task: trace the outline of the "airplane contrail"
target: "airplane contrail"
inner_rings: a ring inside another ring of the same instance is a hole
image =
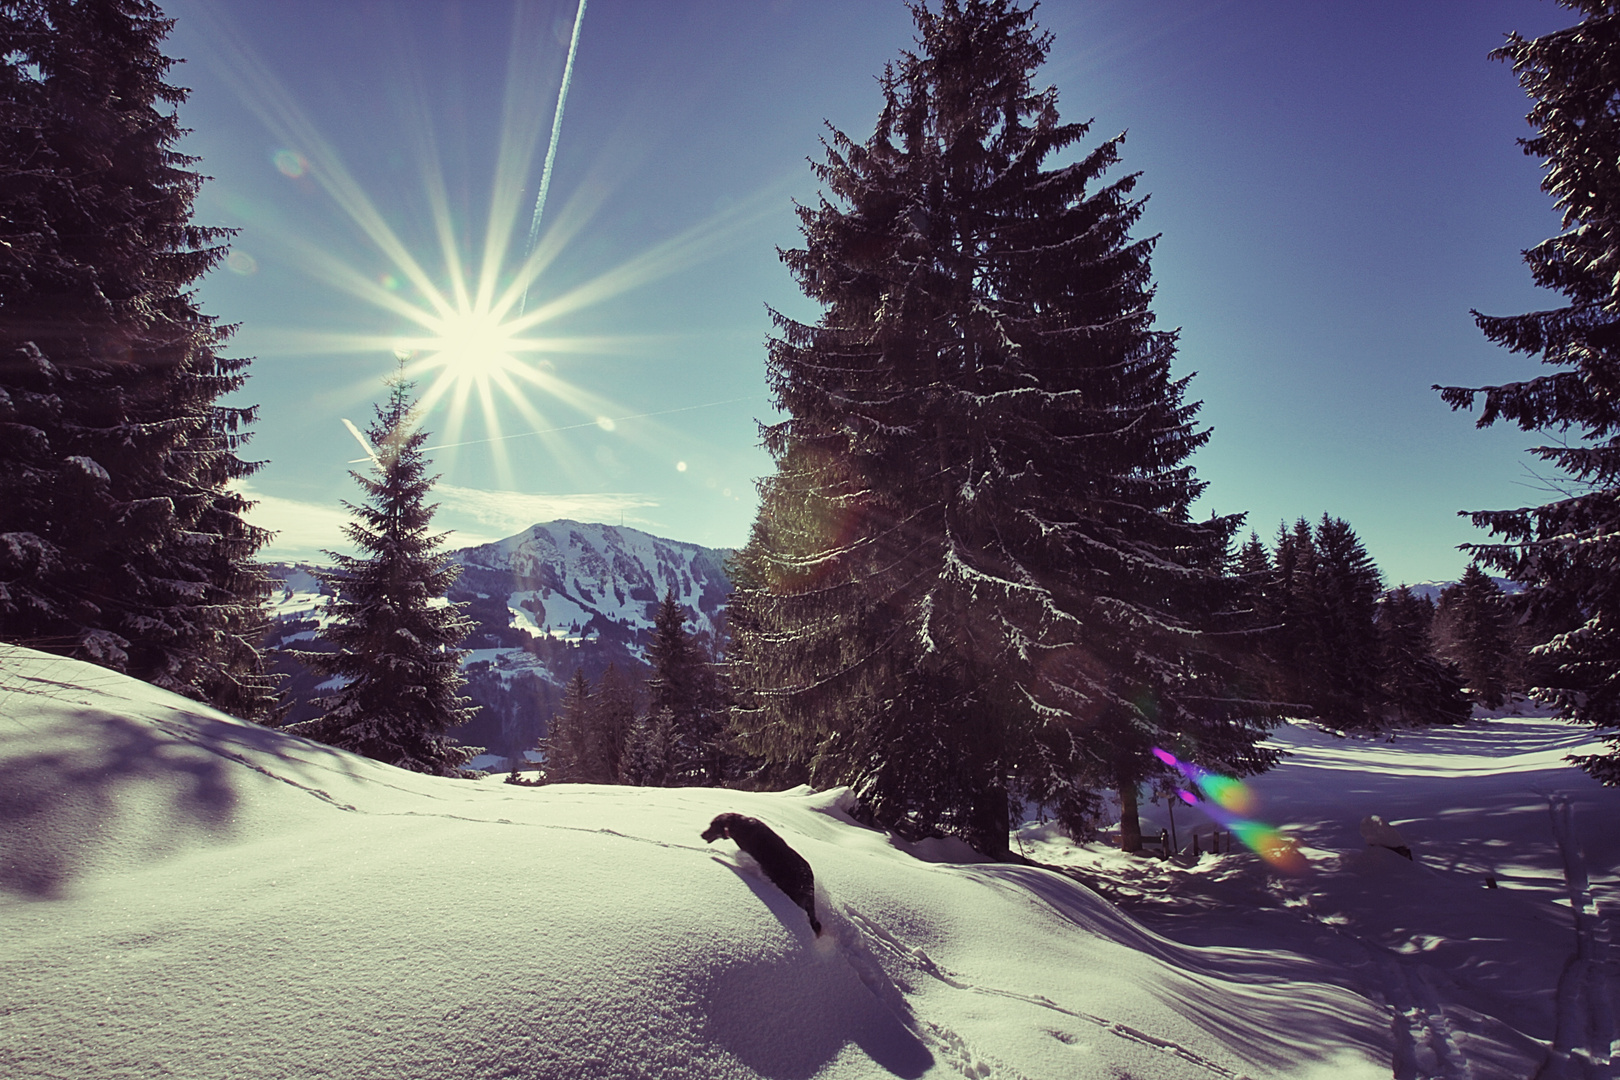
[[[586,6],[586,0],[579,0],[566,61],[561,82],[547,151],[543,166],[541,180],[529,231],[525,258],[531,258],[538,240],[541,221],[550,183],[567,93],[571,82],[573,68],[579,42],[583,16]],[[528,288],[526,284],[518,309],[519,316],[526,312]]]
[[[344,425],[366,452],[371,462],[375,465],[380,465],[379,460],[371,445],[353,422],[346,418],[341,418]],[[362,462],[367,459],[358,459],[353,463]]]

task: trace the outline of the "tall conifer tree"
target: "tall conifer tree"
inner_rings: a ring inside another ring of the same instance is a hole
[[[1435,387],[1454,409],[1469,408],[1484,395],[1478,427],[1505,420],[1527,431],[1577,431],[1582,438],[1543,445],[1533,452],[1568,475],[1568,495],[1537,507],[1471,513],[1475,525],[1492,530],[1497,542],[1473,546],[1476,559],[1527,585],[1531,592],[1531,619],[1572,617],[1573,627],[1538,647],[1536,697],[1555,703],[1564,717],[1608,731],[1609,752],[1576,759],[1604,784],[1620,784],[1620,449],[1620,172],[1614,164],[1620,159],[1620,65],[1615,62],[1620,12],[1613,0],[1559,0],[1586,17],[1574,26],[1530,40],[1513,33],[1491,56],[1511,61],[1521,84],[1535,101],[1527,117],[1538,133],[1520,142],[1526,154],[1544,161],[1543,187],[1563,216],[1563,231],[1523,253],[1536,284],[1565,294],[1567,306],[1504,318],[1473,313],[1487,338],[1514,351],[1538,356],[1555,371],[1522,381],[1487,387]]]
[[[470,719],[473,711],[458,691],[464,682],[459,665],[464,652],[457,648],[471,626],[458,605],[441,602],[460,570],[440,548],[445,537],[428,532],[434,507],[424,501],[432,485],[421,448],[429,435],[417,427],[409,383],[400,375],[390,381],[387,406],[378,406],[368,436],[375,452],[375,476],[350,473],[367,494],[364,505],[346,504],[356,519],[345,526],[346,535],[365,553],[359,557],[330,552],[337,569],[318,574],[336,593],[329,610],[331,621],[318,635],[335,649],[331,651],[302,651],[299,658],[322,672],[347,681],[323,703],[323,716],[291,726],[291,731],[410,770],[452,776],[479,750],[457,744],[446,731]]]
[[[637,723],[638,710],[637,695],[631,680],[616,664],[609,662],[596,686],[589,711],[590,734],[588,740],[591,775],[596,783],[632,783],[626,776],[626,762],[631,750],[632,737]]]
[[[1224,565],[1237,518],[1193,521],[1188,507],[1202,488],[1186,461],[1206,437],[1170,368],[1176,335],[1152,328],[1151,240],[1129,235],[1142,210],[1134,174],[1103,183],[1123,138],[1107,139],[1069,164],[1045,165],[1083,140],[1088,125],[1060,122],[1055,91],[1032,84],[1051,42],[1011,0],[943,0],[936,9],[913,3],[919,50],[905,53],[881,77],[885,102],[873,136],[859,144],[835,129],[816,173],[829,195],[800,213],[806,246],[782,255],[806,294],[825,307],[814,326],[778,314],[768,361],[770,384],[787,419],[763,430],[778,469],[762,485],[763,505],[748,548],[731,654],[743,701],[735,714],[744,748],[774,762],[799,762],[814,783],[851,783],[869,812],[884,824],[953,831],[991,853],[1007,849],[1010,795],[1049,804],[1073,827],[1088,820],[1098,786],[1132,790],[1159,769],[1153,745],[1232,774],[1267,765],[1256,708],[1233,700],[1204,625],[1227,600]]]
[[[1490,709],[1501,708],[1513,682],[1514,650],[1513,615],[1506,596],[1496,582],[1475,564],[1470,564],[1458,583],[1442,591],[1440,603],[1440,615],[1446,639],[1446,651],[1459,666],[1466,682],[1480,704]]]
[[[249,503],[229,485],[259,468],[237,457],[255,410],[216,404],[244,383],[246,361],[217,355],[230,331],[198,311],[191,288],[223,256],[226,231],[191,224],[192,204],[203,180],[174,146],[183,132],[172,109],[187,93],[164,80],[172,61],[159,48],[173,24],[148,0],[39,0],[0,4],[0,635],[6,640],[89,659],[248,717],[265,719],[275,702],[257,645],[269,581],[252,558],[268,535],[242,520]]]
[[[577,669],[564,691],[561,707],[551,719],[549,729],[540,746],[544,756],[543,771],[547,781],[553,783],[591,782],[589,737],[591,728],[591,711],[593,704],[590,685],[582,669]]]
[[[720,697],[716,676],[703,650],[685,628],[686,613],[669,590],[664,597],[655,618],[653,638],[646,655],[654,670],[647,684],[649,716],[668,710],[671,740],[668,752],[672,765],[668,781],[673,785],[714,786],[724,778]]]
[[[1310,609],[1312,645],[1306,680],[1319,718],[1331,726],[1347,729],[1369,729],[1381,726],[1380,645],[1376,624],[1378,599],[1382,589],[1380,573],[1348,522],[1324,514],[1313,536],[1314,562]]]
[[[1462,692],[1463,679],[1456,665],[1437,657],[1431,632],[1434,621],[1434,605],[1427,597],[1416,595],[1403,585],[1378,601],[1377,623],[1381,651],[1380,682],[1383,715],[1390,721],[1410,726],[1462,723],[1469,719],[1472,707]]]

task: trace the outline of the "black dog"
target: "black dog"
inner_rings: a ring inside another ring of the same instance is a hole
[[[792,900],[807,912],[811,926],[818,937],[822,931],[815,909],[813,870],[807,861],[788,845],[767,825],[754,818],[730,812],[719,814],[701,835],[704,840],[711,843],[718,838],[730,838],[746,853],[759,863],[771,881]]]

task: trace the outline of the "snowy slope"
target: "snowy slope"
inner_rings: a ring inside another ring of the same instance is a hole
[[[5,646],[0,656],[0,789],[4,794],[0,977],[0,1072],[9,1077],[457,1078],[468,1077],[875,1077],[1384,1077],[1394,1051],[1388,1010],[1332,980],[1323,962],[1267,948],[1192,948],[1153,934],[1069,878],[1033,867],[931,861],[960,851],[938,842],[915,849],[847,819],[839,792],[770,794],[567,786],[533,788],[419,777],[230,718],[106,671]],[[803,915],[725,840],[709,847],[696,834],[720,810],[748,812],[772,823],[816,868],[827,935],[815,940]]]

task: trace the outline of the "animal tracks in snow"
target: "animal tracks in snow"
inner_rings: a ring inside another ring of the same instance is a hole
[[[1249,1079],[1172,1041],[1156,1037],[1117,1021],[1063,1006],[1046,997],[981,985],[936,963],[922,948],[909,946],[857,910],[845,904],[839,942],[847,959],[865,985],[933,1049],[965,1076],[978,1080],[995,1077],[1020,1078],[1019,1072],[975,1053],[960,1035],[935,1023],[915,1020],[897,985],[906,988],[903,972],[916,973],[957,990],[1018,1001],[1086,1022],[1117,1037],[1173,1056],[1205,1070],[1209,1074],[1234,1080]],[[881,964],[866,943],[882,953],[889,964]],[[897,971],[893,979],[885,971],[885,966]],[[1052,1033],[1059,1041],[1068,1042],[1060,1033]]]
[[[1586,860],[1574,833],[1572,808],[1567,795],[1549,795],[1549,808],[1554,836],[1560,852],[1575,927],[1576,945],[1558,980],[1555,999],[1556,1021],[1554,1040],[1546,1063],[1536,1080],[1611,1080],[1616,1076],[1614,1046],[1616,1034],[1615,1009],[1611,989],[1614,967],[1609,954],[1611,932],[1608,920],[1592,898]]]

